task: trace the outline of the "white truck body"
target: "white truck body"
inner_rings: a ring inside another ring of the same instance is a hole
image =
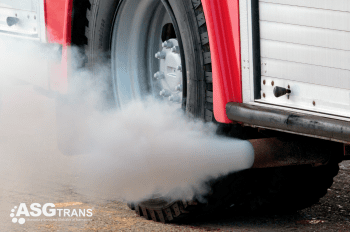
[[[254,9],[250,0],[240,0],[241,46],[243,94],[243,102],[248,104],[272,107],[278,109],[298,112],[346,121],[350,121],[350,0],[260,0],[258,6],[258,21],[254,19]],[[276,85],[285,88],[290,87],[291,93],[278,98],[274,97],[273,90]],[[259,24],[259,46],[260,54],[256,54],[259,50],[257,50],[254,38],[257,29],[255,24]],[[254,73],[261,71],[261,76]],[[258,60],[260,67],[256,68]],[[257,77],[262,78],[257,81]]]
[[[46,36],[45,19],[44,4],[44,0],[1,0],[0,5],[0,35],[5,35],[15,37],[20,37],[33,40],[37,40],[43,42],[47,42]],[[7,20],[11,16],[20,20],[15,25],[9,26]]]

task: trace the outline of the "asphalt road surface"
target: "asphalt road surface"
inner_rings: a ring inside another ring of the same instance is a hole
[[[212,215],[185,225],[167,224],[156,223],[137,216],[122,202],[111,201],[95,195],[82,194],[75,191],[74,187],[77,180],[73,169],[68,168],[73,158],[62,155],[57,149],[55,104],[54,100],[39,95],[33,90],[33,86],[22,82],[14,81],[3,86],[1,90],[0,121],[0,226],[0,231],[350,231],[350,175],[350,161],[340,163],[341,171],[335,179],[334,185],[328,190],[328,194],[321,199],[320,203],[291,215],[241,215],[226,213],[222,215]],[[78,220],[73,217],[60,217],[56,215],[52,217],[47,217],[41,214],[37,217],[29,216],[11,216],[12,209],[17,210],[21,202],[28,206],[33,203],[38,203],[42,206],[47,203],[53,203],[57,209],[62,209],[61,214],[68,210],[71,215],[74,211],[87,213]],[[91,217],[86,216],[89,209],[92,213]]]

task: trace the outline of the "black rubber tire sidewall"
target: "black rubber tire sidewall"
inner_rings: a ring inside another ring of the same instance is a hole
[[[88,57],[88,67],[91,67],[95,65],[100,65],[101,62],[107,62],[110,57],[110,47],[111,37],[113,26],[114,17],[119,3],[119,1],[111,0],[102,0],[100,1],[95,1],[91,8],[91,11],[87,13],[87,17],[89,22],[88,28],[86,28],[87,44],[85,50],[86,54]]]
[[[205,84],[204,79],[205,73],[203,63],[204,65],[203,57],[201,40],[200,35],[198,29],[198,25],[195,13],[192,4],[191,0],[169,0],[169,3],[171,6],[177,21],[181,35],[185,55],[187,74],[186,72],[187,80],[187,112],[188,112],[197,117],[204,119],[205,101]]]

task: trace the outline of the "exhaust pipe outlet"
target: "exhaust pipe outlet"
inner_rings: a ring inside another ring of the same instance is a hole
[[[343,144],[329,141],[303,137],[302,140],[300,138],[292,140],[288,140],[281,138],[253,139],[255,140],[249,140],[254,149],[254,163],[252,168],[261,168],[276,167],[311,164],[316,165],[316,166],[325,164],[333,157],[338,157],[343,154],[344,149]]]

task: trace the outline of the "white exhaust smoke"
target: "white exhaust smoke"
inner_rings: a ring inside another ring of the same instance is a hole
[[[64,115],[71,115],[80,122],[76,129],[71,127],[72,133],[90,141],[83,154],[75,156],[66,156],[57,150],[57,114],[57,99],[50,99],[33,91],[33,86],[47,83],[47,64],[51,62],[51,53],[35,43],[14,41],[1,39],[0,44],[1,83],[0,128],[0,154],[3,191],[10,192],[16,190],[28,194],[41,194],[43,200],[59,198],[63,188],[67,187],[80,194],[93,196],[102,199],[115,199],[131,201],[138,201],[157,193],[176,199],[191,199],[196,192],[204,194],[208,191],[202,184],[205,180],[249,168],[254,164],[254,150],[249,142],[216,135],[216,126],[210,123],[206,124],[200,121],[189,120],[183,113],[173,109],[169,104],[151,98],[133,102],[123,110],[106,112],[97,110],[95,104],[101,96],[103,88],[90,88],[92,83],[77,87],[91,90],[85,100],[88,110],[83,110],[79,113],[64,112]],[[82,145],[75,142],[64,146],[71,147]],[[96,76],[93,78],[105,79],[103,70],[100,77]],[[78,101],[76,106],[70,108],[82,108]],[[82,76],[88,71],[84,70],[78,75]]]
[[[232,172],[250,168],[254,162],[253,148],[249,142],[220,137],[215,134],[216,128],[213,124],[208,124],[187,120],[181,112],[175,110],[169,105],[153,99],[131,103],[126,109],[107,115],[97,113],[88,121],[89,132],[93,136],[93,150],[85,151],[91,155],[83,155],[79,161],[79,187],[84,188],[89,187],[89,191],[94,191],[98,194],[107,194],[109,198],[118,197],[130,201],[136,201],[155,193],[178,199],[185,199],[190,200],[196,192],[204,193],[207,189],[201,189],[203,181],[209,178],[213,178]]]

